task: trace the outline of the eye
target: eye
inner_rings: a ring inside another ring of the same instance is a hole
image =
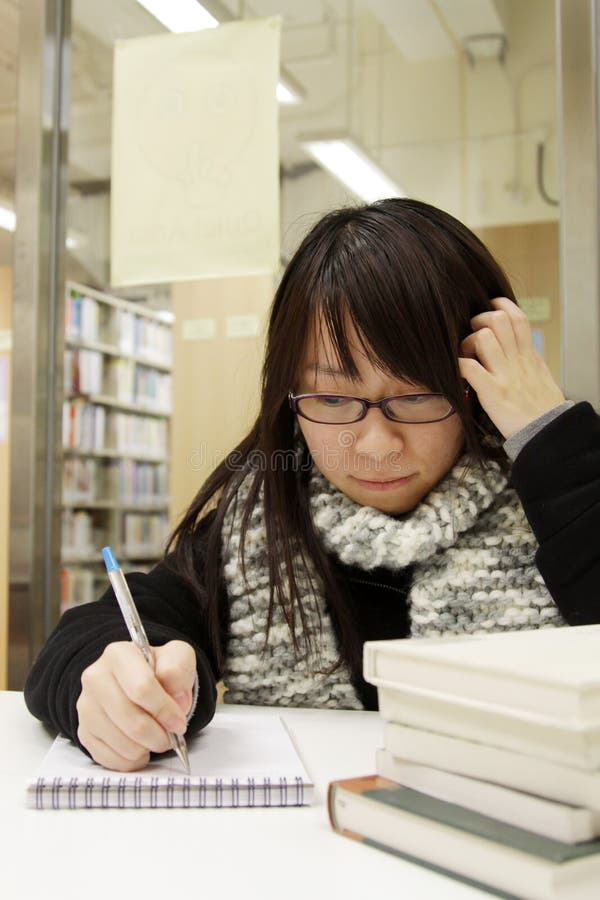
[[[401,400],[404,404],[409,405],[417,405],[422,404],[426,402],[431,399],[432,394],[417,394],[413,395],[404,395],[396,399]]]
[[[321,396],[317,398],[320,405],[325,406],[332,408],[337,408],[351,402],[351,398],[343,396]]]

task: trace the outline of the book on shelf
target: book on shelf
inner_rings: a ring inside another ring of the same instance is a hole
[[[107,451],[114,454],[147,457],[154,457],[159,461],[164,461],[167,453],[167,424],[165,420],[140,413],[128,413],[110,410],[80,398],[76,398],[63,404],[63,448],[102,453]]]
[[[65,310],[65,330],[67,342],[82,342],[90,344],[103,344],[114,354],[141,358],[150,365],[170,366],[172,361],[172,337],[171,322],[161,315],[112,296],[70,282],[67,292]]]
[[[135,365],[131,359],[116,357],[105,360],[103,382],[97,393],[113,398],[117,401],[130,404],[136,402],[134,383],[135,375]]]
[[[496,706],[439,692],[402,687],[378,687],[379,709],[384,719],[428,730],[473,740],[547,760],[566,766],[572,766],[591,771],[600,767],[600,718],[585,721],[536,715],[518,710],[513,711],[507,706]]]
[[[167,315],[69,281],[65,309],[66,348],[64,358],[64,384],[62,438],[64,453],[63,488],[63,533],[62,564],[70,566],[64,577],[63,604],[66,597],[77,603],[93,595],[94,581],[80,570],[95,563],[97,548],[109,543],[121,547],[137,569],[139,560],[159,559],[168,529],[166,514],[169,504],[169,438],[171,409],[172,319]]]
[[[384,727],[384,746],[394,756],[410,761],[529,792],[538,796],[577,806],[600,810],[600,770],[588,771],[479,742],[400,724],[396,722],[385,722]]]
[[[67,340],[84,340],[90,342],[97,342],[100,338],[101,323],[100,322],[101,308],[97,302],[91,298],[74,291],[69,290],[66,297],[65,310],[65,324]]]
[[[61,539],[64,557],[68,557],[69,554],[82,556],[97,553],[97,547],[101,547],[106,536],[100,514],[82,510],[70,509],[63,509],[61,518],[62,532]]]
[[[85,566],[75,566],[63,565],[60,574],[61,598],[60,608],[62,612],[73,606],[89,603],[99,598],[106,588],[106,573],[100,570]]]
[[[589,625],[440,638],[436,639],[376,641],[366,643],[364,647],[364,677],[375,686],[409,686],[416,689],[429,690],[460,698],[548,717],[600,720],[600,668],[597,663],[600,640],[600,625]]]
[[[558,841],[497,820],[482,814],[397,784],[380,776],[372,776],[335,781],[329,786],[328,807],[332,827],[341,834],[415,862],[499,896],[525,900],[597,900],[600,880],[600,840],[574,844]]]
[[[126,548],[158,548],[163,545],[168,534],[168,519],[166,515],[151,513],[125,513],[123,517],[122,542]],[[131,550],[128,555],[132,555]]]
[[[117,459],[101,460],[90,458],[73,457],[65,459],[63,463],[63,504],[70,505],[100,503],[104,502],[116,507],[131,506],[165,508],[168,504],[168,466],[164,463],[156,463],[131,459]]]
[[[85,558],[85,562],[64,563],[61,568],[60,575],[61,600],[60,605],[61,613],[71,607],[92,602],[100,598],[108,588],[105,566],[100,562],[97,551],[90,549]],[[138,559],[134,563],[120,555],[124,569],[130,570],[134,569],[138,573],[148,573],[157,564],[154,556],[145,562]]]
[[[78,394],[101,393],[103,389],[104,378],[103,355],[98,351],[87,349],[65,349],[64,356],[64,382],[63,386],[65,394]]]
[[[217,713],[211,723],[198,735],[187,742],[192,775],[185,774],[179,761],[173,754],[153,759],[144,770],[128,773],[109,771],[96,764],[65,737],[57,737],[39,770],[27,787],[27,803],[38,809],[157,808],[256,807],[296,807],[310,804],[313,800],[314,786],[297,752],[281,718],[223,713]]]
[[[95,405],[81,398],[74,398],[63,403],[62,433],[62,443],[64,448],[76,448],[82,450],[100,450],[106,446],[106,411],[104,407]]]
[[[512,825],[567,843],[575,843],[592,840],[600,835],[600,811],[540,797],[527,790],[519,790],[472,777],[462,775],[393,756],[389,749],[380,748],[376,755],[376,770],[379,775],[404,786],[447,802],[454,803]]]
[[[116,450],[134,455],[138,453],[147,454],[151,451],[159,456],[166,456],[167,450],[167,422],[163,419],[142,415],[136,415],[128,413],[115,412],[109,424],[111,428],[110,436],[111,444]]]
[[[96,494],[99,481],[97,461],[90,458],[65,458],[63,462],[63,503],[90,502],[96,499]]]

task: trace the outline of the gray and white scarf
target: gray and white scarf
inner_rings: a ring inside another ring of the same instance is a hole
[[[380,566],[397,573],[408,566],[414,566],[408,601],[412,637],[518,630],[564,623],[533,561],[537,545],[519,501],[499,467],[493,463],[485,472],[467,467],[462,459],[411,513],[399,518],[353,502],[314,468],[310,483],[310,503],[314,525],[327,551],[344,563],[368,571]],[[345,665],[325,675],[339,657],[334,631],[323,595],[314,572],[296,576],[307,614],[309,632],[319,640],[317,653],[297,659],[282,611],[276,609],[265,648],[269,587],[266,534],[262,499],[253,508],[245,545],[246,579],[242,572],[240,557],[240,532],[242,512],[249,485],[245,481],[238,492],[238,502],[230,506],[223,528],[223,555],[225,584],[230,606],[231,625],[224,678],[228,690],[224,698],[230,703],[341,708],[362,708]]]

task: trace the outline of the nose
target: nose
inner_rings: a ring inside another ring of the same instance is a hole
[[[387,454],[402,454],[405,446],[405,430],[408,426],[392,421],[386,417],[379,408],[370,408],[365,417],[354,425],[355,441],[354,448],[355,452],[374,458],[380,459]]]

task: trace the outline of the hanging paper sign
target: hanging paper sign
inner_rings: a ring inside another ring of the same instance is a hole
[[[280,19],[271,18],[231,23],[195,33],[161,35],[119,42],[115,49],[111,205],[111,279],[114,286],[157,283],[275,271],[279,263],[279,181],[277,85],[279,73]]]

